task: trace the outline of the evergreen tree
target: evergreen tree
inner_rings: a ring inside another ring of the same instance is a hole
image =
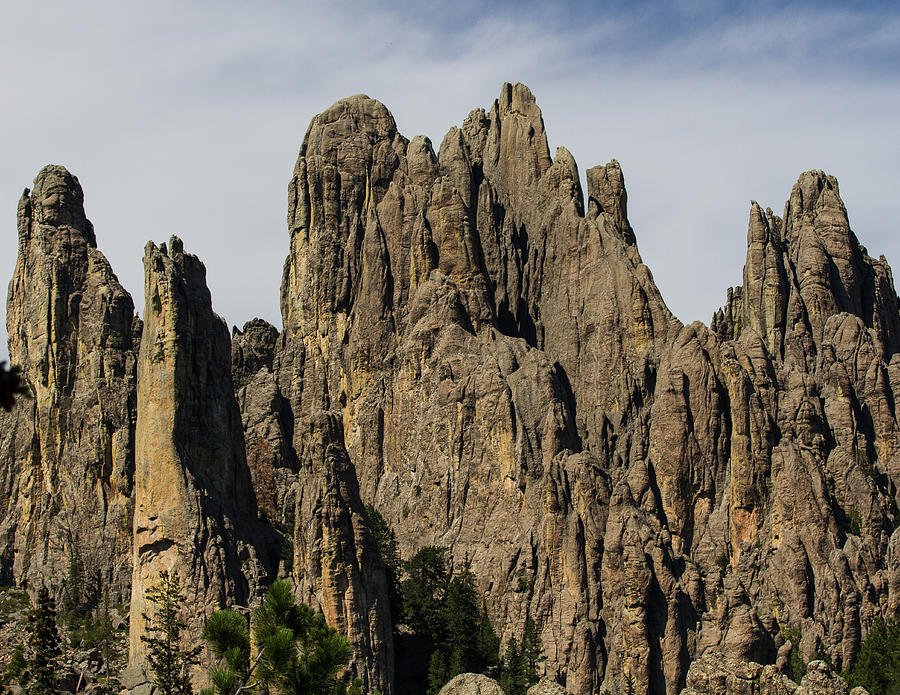
[[[62,616],[67,626],[87,616],[83,600],[84,588],[84,566],[79,553],[75,550],[70,538],[69,568],[67,576],[63,583]]]
[[[100,591],[99,576],[94,582],[86,571],[81,554],[78,550],[74,536],[69,529],[67,533],[69,552],[69,566],[67,575],[62,584],[62,599],[59,617],[68,634],[68,641],[72,647],[84,646],[94,647],[86,643],[91,640],[92,622],[92,611],[99,605]]]
[[[27,653],[26,665],[30,678],[28,689],[29,695],[52,695],[55,691],[58,679],[58,661],[61,654],[60,637],[57,629],[55,604],[45,586],[39,590],[37,601],[27,616]]]
[[[487,610],[487,603],[483,599],[481,615],[479,622],[475,662],[473,672],[486,674],[495,677],[499,664],[499,657],[500,641],[491,623]]]
[[[450,677],[445,657],[445,652],[439,649],[433,652],[430,659],[427,677],[427,695],[436,695],[445,684],[449,681]]]
[[[428,671],[419,675],[421,687],[429,693],[435,693],[454,676],[467,672],[496,674],[499,658],[499,641],[487,615],[486,603],[479,598],[469,560],[465,560],[461,567],[452,577],[447,567],[447,548],[430,546],[420,550],[412,559],[402,564],[408,576],[402,584],[402,597],[407,624],[419,638],[426,641],[425,655]]]
[[[219,659],[218,664],[212,667],[209,672],[210,680],[216,693],[220,695],[235,695],[240,687],[245,685],[250,675],[250,643],[249,632],[245,618],[232,609],[218,610],[209,617],[203,631],[203,637],[208,643],[212,654]]]
[[[865,687],[871,695],[900,695],[900,619],[887,621],[879,620],[875,622],[861,646],[860,652],[855,664],[843,674],[846,681],[851,688],[858,686]]]
[[[402,563],[407,577],[402,583],[403,611],[407,625],[416,633],[431,640],[432,647],[440,642],[443,631],[442,605],[450,580],[446,557],[447,549],[442,547],[428,546],[418,551],[410,560]]]
[[[529,617],[526,621],[522,642],[518,644],[514,637],[509,641],[500,669],[500,685],[507,695],[524,695],[528,689],[539,680],[538,665],[544,658],[539,636],[534,621]]]
[[[539,680],[538,667],[541,662],[545,659],[540,639],[533,618],[527,617],[521,645],[521,656],[523,673],[523,677],[527,684],[526,689],[535,683]]]
[[[261,686],[284,695],[360,695],[360,680],[353,681],[347,666],[352,653],[348,640],[327,625],[323,616],[294,599],[290,584],[279,579],[270,587],[255,614],[253,632],[258,651],[251,664],[249,631],[244,617],[232,610],[217,611],[208,620],[204,630],[204,638],[219,661],[210,671],[210,679],[217,695],[235,695]]]
[[[113,662],[119,659],[122,654],[122,650],[113,624],[109,606],[109,594],[105,591],[102,603],[93,616],[87,641],[89,646],[99,650],[103,659],[103,664],[106,690],[111,692],[116,690],[117,678],[113,673]]]
[[[521,652],[516,638],[511,638],[508,643],[503,659],[501,663],[499,683],[506,695],[523,695],[525,691],[522,687],[522,663]]]
[[[365,510],[379,553],[384,561],[388,588],[389,603],[394,624],[398,624],[403,617],[403,606],[400,591],[401,559],[395,533],[380,513],[371,505],[366,505]]]
[[[480,612],[474,577],[471,571],[470,564],[467,559],[458,575],[454,576],[448,587],[442,607],[442,620],[445,632],[443,648],[448,657],[448,680],[460,673],[474,671],[476,667],[478,640],[473,638],[479,634],[479,624]]]
[[[147,621],[147,631],[154,636],[141,635],[141,640],[147,644],[147,658],[154,677],[154,683],[163,695],[191,695],[192,691],[189,673],[190,667],[198,663],[200,648],[184,648],[183,643],[187,624],[180,614],[185,598],[177,572],[160,571],[158,583],[147,590],[146,598],[155,608],[152,616],[144,614],[143,618]]]

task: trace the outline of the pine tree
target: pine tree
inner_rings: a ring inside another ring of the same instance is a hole
[[[502,662],[501,662],[499,683],[506,695],[523,695],[524,691],[521,686],[522,661],[521,654],[517,640],[515,638],[511,638],[508,643]]]
[[[117,678],[113,674],[113,662],[121,656],[122,649],[117,639],[116,631],[111,618],[109,604],[109,593],[105,592],[100,606],[94,614],[90,630],[90,644],[99,650],[103,659],[106,690],[110,692],[116,690]]]
[[[499,664],[499,657],[500,641],[490,620],[487,610],[487,602],[483,599],[481,615],[479,622],[476,652],[476,658],[473,671],[477,673],[483,673],[492,677],[496,675]]]
[[[427,679],[428,681],[427,695],[436,695],[445,684],[449,681],[450,677],[448,668],[443,650],[438,649],[433,652],[430,659]]]
[[[442,607],[442,620],[445,633],[442,647],[447,665],[447,680],[461,673],[476,671],[479,659],[477,654],[478,640],[472,638],[479,634],[479,622],[480,614],[474,576],[471,571],[470,563],[466,560],[459,574],[452,579],[448,587]]]
[[[270,587],[255,614],[253,632],[258,651],[251,664],[249,631],[244,617],[232,610],[217,611],[208,620],[203,634],[218,662],[210,671],[210,679],[217,695],[237,695],[261,686],[284,695],[360,695],[360,680],[353,681],[347,666],[352,652],[348,640],[326,624],[324,616],[294,599],[290,583],[278,579]]]
[[[871,695],[900,695],[900,620],[889,621],[879,620],[874,623],[862,644],[856,662],[843,675],[849,687],[864,686]]]
[[[26,665],[31,678],[28,689],[29,695],[52,695],[55,691],[58,679],[58,660],[61,654],[60,638],[56,622],[56,613],[55,604],[45,586],[39,590],[37,601],[27,617],[27,655]]]
[[[541,662],[545,659],[543,652],[542,645],[533,618],[527,617],[521,645],[521,655],[523,674],[523,679],[527,683],[526,689],[535,683],[539,680],[538,667]]]
[[[526,691],[539,680],[538,665],[544,658],[540,639],[534,621],[529,617],[526,621],[522,642],[518,644],[514,637],[509,641],[500,669],[500,685],[507,695],[525,695]]]
[[[418,551],[410,560],[402,564],[407,577],[402,583],[403,611],[407,625],[416,633],[431,640],[432,647],[440,642],[443,631],[443,619],[441,607],[450,581],[450,576],[446,560],[447,548],[434,546],[428,546]]]
[[[143,617],[147,622],[147,632],[155,636],[142,635],[141,640],[147,644],[147,658],[154,677],[154,683],[163,695],[191,695],[192,691],[189,672],[191,666],[197,664],[201,648],[185,648],[183,644],[187,623],[180,615],[181,609],[185,599],[177,572],[160,571],[158,583],[148,589],[146,594],[147,600],[155,607],[153,616],[144,613]]]
[[[219,660],[218,664],[212,667],[209,672],[210,680],[216,693],[220,695],[235,695],[241,687],[246,685],[250,675],[250,641],[247,623],[243,616],[231,609],[216,611],[208,619],[203,632],[203,637],[208,643],[211,651]]]

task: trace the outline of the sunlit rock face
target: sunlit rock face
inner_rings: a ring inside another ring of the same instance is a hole
[[[154,613],[146,598],[147,589],[159,581],[160,572],[178,573],[185,591],[190,628],[199,635],[206,616],[220,607],[249,604],[266,580],[271,580],[274,568],[266,548],[268,533],[256,520],[257,505],[246,460],[243,431],[231,376],[231,342],[225,322],[213,312],[205,278],[205,268],[197,257],[184,251],[181,240],[173,236],[167,246],[148,243],[145,249],[145,311],[138,363],[135,484],[133,530],[133,570],[130,622],[130,663],[142,663],[146,647],[140,638],[146,634],[145,615]]]
[[[649,692],[678,692],[693,657],[714,647],[742,659],[772,662],[788,628],[800,631],[804,656],[823,650],[839,665],[849,663],[870,623],[897,602],[889,554],[896,513],[894,373],[898,319],[897,300],[887,262],[869,258],[850,229],[835,179],[817,171],[802,174],[781,218],[752,205],[745,279],[709,326],[683,326],[668,310],[641,259],[628,217],[624,177],[617,161],[587,170],[586,202],[576,163],[563,147],[551,157],[539,108],[523,85],[505,85],[489,111],[477,110],[446,135],[437,154],[426,138],[404,139],[384,105],[363,95],[341,100],[312,120],[289,186],[290,250],[281,287],[284,324],[274,378],[293,418],[295,450],[301,451],[320,410],[340,419],[333,437],[355,469],[363,500],[374,504],[396,530],[405,557],[427,544],[448,545],[456,562],[469,558],[494,620],[505,638],[518,635],[528,614],[535,619],[544,641],[546,671],[575,693],[619,688],[628,675]]]
[[[446,545],[456,567],[468,560],[496,629],[508,642],[533,618],[544,645],[544,674],[575,695],[625,689],[669,695],[704,683],[689,680],[690,663],[710,652],[741,663],[774,664],[788,634],[805,659],[825,653],[839,670],[852,662],[870,625],[900,608],[899,468],[895,394],[900,386],[900,313],[888,261],[870,258],[851,229],[835,178],[815,170],[801,175],[781,215],[751,204],[743,280],[709,324],[683,325],[669,312],[638,250],[621,166],[614,160],[587,170],[585,190],[574,157],[563,147],[551,155],[540,110],[526,86],[506,84],[489,110],[476,109],[434,149],[427,137],[404,138],[386,107],[363,94],[341,100],[311,120],[288,189],[289,248],[281,287],[282,330],[255,319],[230,336],[212,309],[202,264],[175,240],[146,250],[145,324],[132,321],[132,304],[97,251],[75,178],[59,168],[44,169],[20,206],[19,259],[10,294],[10,348],[36,393],[3,420],[0,559],[5,577],[25,584],[68,568],[68,551],[49,540],[72,528],[80,545],[105,543],[115,552],[88,560],[125,595],[132,575],[132,654],[140,660],[142,594],[159,569],[182,568],[197,616],[220,604],[253,601],[276,572],[292,577],[299,597],[321,610],[354,644],[353,670],[370,690],[393,691],[394,657],[385,573],[363,507],[372,503],[394,528],[404,558],[426,545]]]
[[[121,602],[129,593],[131,570],[131,531],[136,405],[136,346],[140,336],[140,323],[134,320],[134,305],[97,246],[94,231],[83,210],[83,194],[79,181],[62,166],[46,166],[36,177],[33,190],[24,192],[18,208],[18,256],[6,306],[11,363],[20,366],[31,394],[18,398],[14,411],[2,415],[0,442],[0,562],[4,581],[31,586],[56,586],[79,565],[88,589],[108,591],[113,602]]]

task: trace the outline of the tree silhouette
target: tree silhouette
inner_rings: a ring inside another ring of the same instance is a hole
[[[37,601],[27,616],[27,654],[26,667],[30,677],[28,691],[30,695],[50,695],[54,693],[58,682],[58,661],[61,654],[60,638],[56,622],[55,604],[46,587],[42,587],[39,592]]]
[[[185,648],[183,644],[187,624],[180,614],[185,599],[177,572],[160,571],[158,583],[147,590],[147,599],[154,607],[153,615],[142,614],[148,625],[148,631],[152,636],[142,635],[141,640],[147,644],[147,658],[154,676],[154,683],[163,695],[191,695],[192,689],[189,673],[191,666],[197,664],[201,647]]]

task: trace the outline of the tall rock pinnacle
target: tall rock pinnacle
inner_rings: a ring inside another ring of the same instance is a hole
[[[134,545],[129,658],[133,665],[143,658],[144,614],[148,612],[146,589],[157,581],[160,571],[178,571],[186,589],[194,630],[202,629],[202,620],[213,610],[234,603],[244,605],[269,572],[253,544],[266,539],[256,525],[256,504],[246,460],[241,422],[231,378],[230,340],[225,322],[213,313],[203,265],[196,256],[184,252],[181,240],[172,236],[168,246],[148,243],[145,249],[145,318],[139,354],[134,511]]]
[[[95,233],[83,210],[83,194],[79,181],[62,166],[45,166],[35,179],[33,191],[25,190],[18,209],[18,257],[6,307],[11,362],[21,367],[31,395],[18,398],[14,412],[3,415],[0,432],[0,562],[4,584],[13,580],[35,588],[43,584],[56,584],[76,565],[97,589],[108,589],[114,602],[128,596],[130,580],[130,524],[134,450],[136,341],[139,337],[139,322],[133,324],[133,302],[96,246]]]

